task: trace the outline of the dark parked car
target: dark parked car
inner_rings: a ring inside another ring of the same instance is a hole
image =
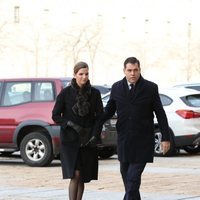
[[[22,78],[18,79],[0,79],[0,152],[7,155],[20,150],[20,155],[27,164],[31,166],[44,166],[49,165],[54,158],[55,157],[59,156],[59,150],[60,138],[59,140],[60,127],[53,122],[51,118],[52,112],[56,97],[63,87],[64,87],[70,83],[71,78]],[[113,144],[109,144],[109,136],[99,141],[98,148],[99,156],[105,158],[113,155]]]

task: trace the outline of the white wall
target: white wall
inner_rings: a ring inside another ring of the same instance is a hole
[[[70,0],[0,0],[0,67],[1,69],[0,78],[7,77],[27,77],[71,76],[75,57],[74,53],[78,55],[76,60],[85,60],[90,66],[90,78],[93,83],[110,84],[123,77],[123,63],[126,58],[130,56],[136,56],[141,62],[142,73],[144,77],[164,86],[190,81],[199,81],[200,65],[200,37],[199,14],[198,10],[200,1],[196,0],[184,0],[178,1],[170,0],[166,1],[156,0],[121,0],[117,1],[111,0]],[[19,5],[19,23],[14,23],[14,7]],[[86,37],[90,37],[95,36],[90,40],[91,51],[86,45]],[[89,52],[94,54],[96,45],[97,46],[94,60],[91,60]],[[74,50],[72,47],[75,47],[76,41],[78,44]],[[82,42],[77,42],[79,38]]]

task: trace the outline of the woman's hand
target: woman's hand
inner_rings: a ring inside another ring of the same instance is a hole
[[[82,127],[78,125],[71,121],[69,121],[67,122],[67,126],[68,126],[72,128],[78,133],[79,133],[84,129]]]

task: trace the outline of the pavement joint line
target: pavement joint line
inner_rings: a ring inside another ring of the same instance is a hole
[[[156,173],[163,173],[161,172],[170,173],[185,173],[189,172],[194,174],[200,174],[200,169],[194,168],[192,169],[193,171],[191,172],[191,169],[187,169],[183,168],[169,167],[146,167],[144,171],[144,173],[149,173],[147,172]],[[119,168],[113,168],[110,166],[101,166],[100,170],[103,171],[111,170],[112,171],[117,171],[115,172],[119,171]]]
[[[33,199],[37,198],[37,200],[43,199],[50,200],[58,199],[63,199],[63,200],[67,197],[68,193],[67,190],[51,188],[26,188],[10,187],[6,187],[8,191],[8,189],[10,189],[14,191],[19,190],[16,194],[15,192],[6,196],[4,194],[3,199],[0,198],[0,200],[9,200],[14,200]],[[83,200],[93,200],[95,194],[96,198],[98,196],[97,200],[105,200],[103,199],[109,200],[108,197],[109,195],[110,200],[114,199],[116,200],[120,200],[123,198],[124,192],[113,192],[94,190],[86,190],[84,194]],[[164,196],[161,200],[198,200],[200,196],[190,196],[186,197],[185,194],[182,198],[181,196],[183,195],[171,195],[171,197],[169,196],[165,198]],[[155,194],[147,193],[141,193],[142,197],[142,199],[147,200],[160,200],[160,197],[158,193],[155,197]],[[3,194],[0,191],[0,193],[1,198]],[[25,190],[26,192],[23,191]],[[17,198],[16,197],[17,194]]]
[[[200,199],[200,196],[189,196],[191,197],[186,197],[179,199],[176,200],[189,200],[192,199],[190,200],[195,199],[197,200]],[[197,198],[199,199],[196,199]]]

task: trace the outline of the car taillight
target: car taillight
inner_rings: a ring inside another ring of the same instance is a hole
[[[177,110],[176,112],[177,114],[185,119],[198,118],[200,118],[200,113],[199,112],[195,112],[191,110]]]

